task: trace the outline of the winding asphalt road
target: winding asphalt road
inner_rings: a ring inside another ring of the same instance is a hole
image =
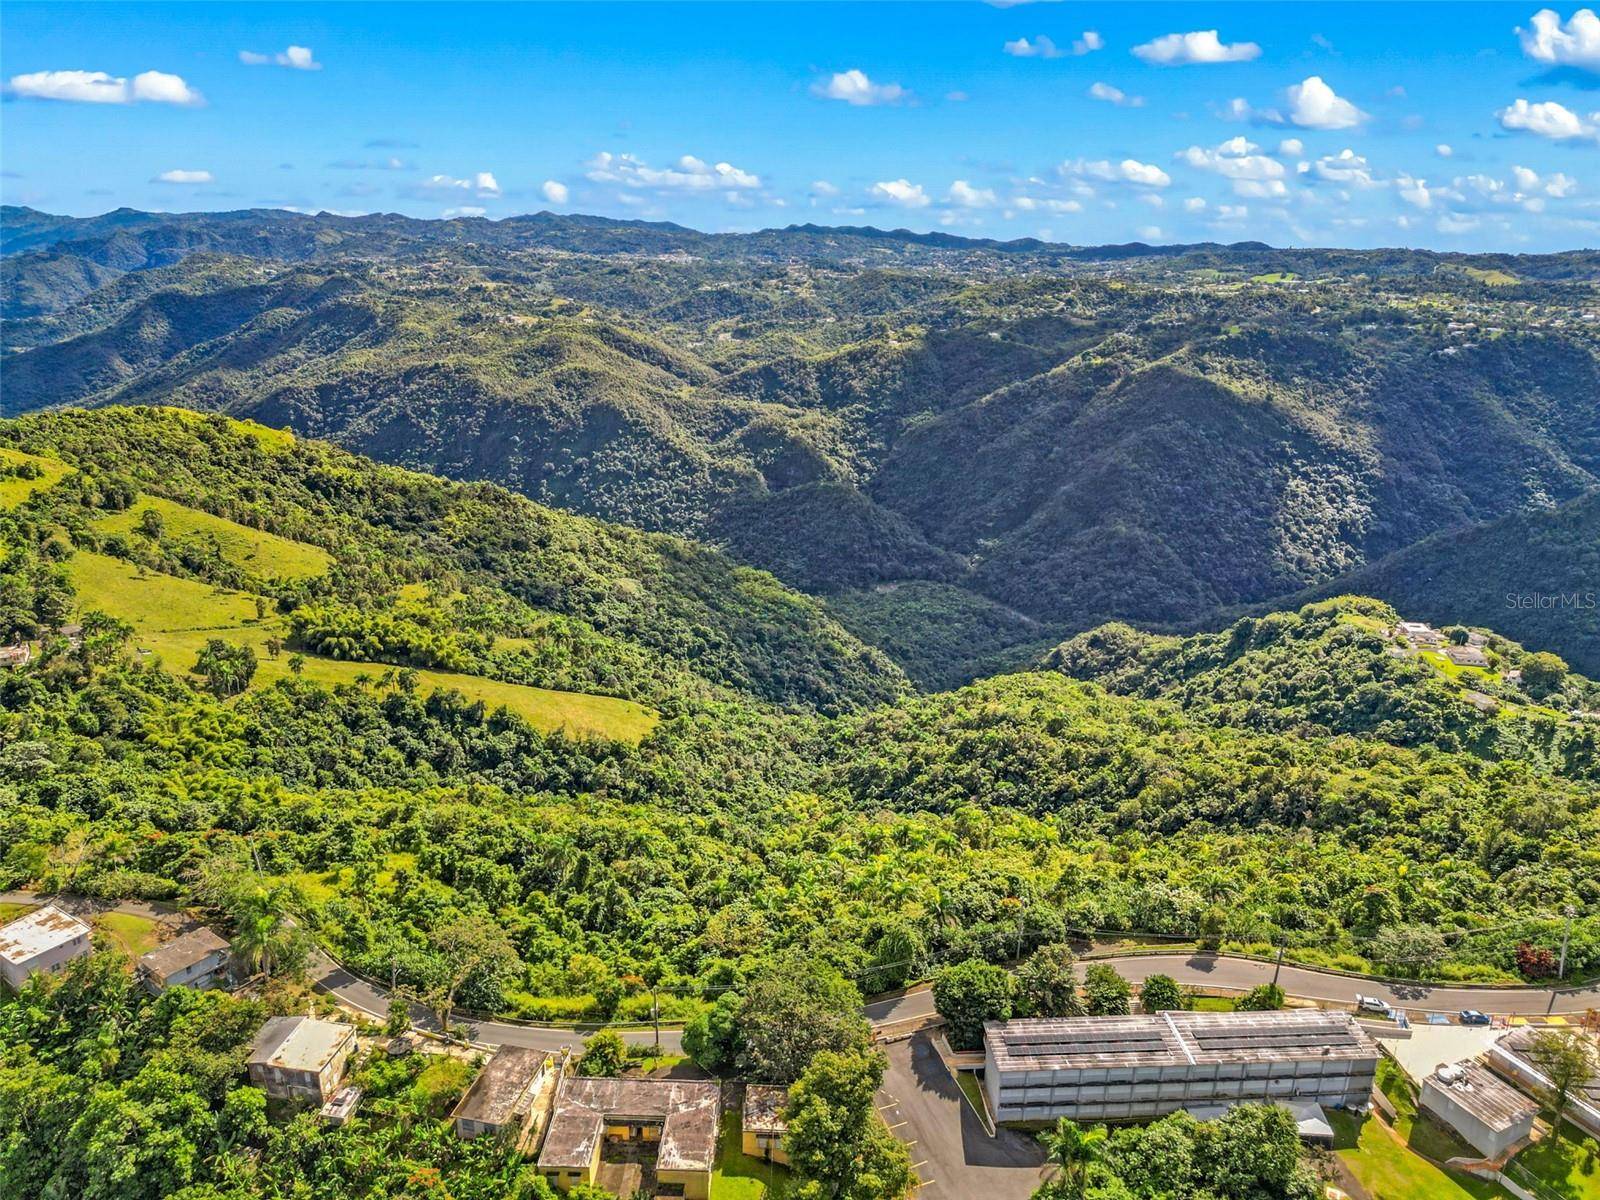
[[[1471,1008],[1491,1015],[1524,1016],[1579,1013],[1600,1008],[1600,981],[1581,987],[1556,990],[1532,987],[1471,987],[1393,983],[1284,964],[1277,981],[1289,997],[1353,1006],[1357,993],[1382,998],[1396,1007],[1415,1011],[1452,1012]],[[1273,980],[1274,966],[1270,963],[1224,955],[1175,953],[1097,957],[1088,961],[1109,963],[1130,981],[1139,982],[1153,974],[1168,974],[1181,985],[1244,991]],[[898,997],[869,1003],[865,1011],[875,1026],[929,1017],[934,1011],[931,991],[920,987]],[[1079,960],[1079,975],[1086,969],[1086,961]]]
[[[1289,997],[1349,1005],[1357,993],[1376,996],[1406,1010],[1443,1012],[1475,1009],[1495,1016],[1573,1014],[1600,1007],[1600,982],[1569,989],[1439,986],[1391,983],[1283,964],[1277,980]],[[1224,955],[1177,953],[1110,956],[1091,960],[1110,963],[1134,983],[1156,973],[1168,974],[1182,985],[1244,991],[1273,979],[1274,964]],[[544,1050],[579,1046],[589,1030],[476,1018],[462,1014],[452,1020],[452,1030],[480,1044],[522,1046]],[[318,950],[307,965],[312,984],[352,1007],[380,1019],[387,1017],[389,990],[354,975]],[[879,1028],[924,1020],[935,1015],[931,990],[924,985],[901,995],[868,1003],[863,1011],[874,1026]],[[141,902],[123,902],[113,910],[158,917],[174,910]],[[411,1005],[413,1024],[426,1031],[439,1032],[436,1017],[421,1005]],[[681,1032],[664,1028],[659,1035],[663,1050],[681,1052]],[[624,1039],[633,1044],[652,1044],[656,1037],[651,1029],[623,1030]],[[0,893],[0,902],[35,903],[40,898],[29,892]],[[71,901],[68,907],[89,907],[88,901]]]

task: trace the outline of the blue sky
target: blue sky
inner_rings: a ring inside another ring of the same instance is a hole
[[[1542,10],[1535,4],[712,4],[708,5],[58,4],[9,0],[0,11],[0,187],[7,202],[82,215],[122,206],[169,210],[254,207],[499,217],[543,209],[672,220],[708,230],[742,230],[807,221],[1091,243],[1258,239],[1281,245],[1416,245],[1457,249],[1543,250],[1600,244],[1600,25],[1589,10]]]

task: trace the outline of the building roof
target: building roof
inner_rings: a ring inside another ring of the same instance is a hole
[[[503,1046],[490,1059],[457,1105],[451,1116],[494,1126],[506,1124],[548,1060],[548,1053],[530,1048]]]
[[[354,1027],[348,1024],[296,1016],[271,1017],[263,1026],[253,1044],[249,1064],[273,1069],[318,1072],[331,1061],[354,1035]]]
[[[215,953],[229,951],[228,943],[208,927],[201,927],[185,933],[145,954],[138,961],[139,968],[159,980],[165,980],[180,971],[198,964]]]
[[[742,1115],[742,1131],[759,1134],[781,1134],[786,1132],[786,1124],[781,1115],[788,1101],[788,1089],[780,1086],[764,1085],[749,1085],[745,1091]]]
[[[1131,1066],[1174,1066],[1303,1060],[1309,1058],[1376,1059],[1378,1048],[1349,1014],[1307,1009],[1272,1012],[1226,1013],[1169,1012],[1134,1016],[1036,1019],[986,1023],[985,1031],[986,1053],[1002,1072],[1068,1070]]]
[[[568,1076],[561,1081],[538,1164],[544,1167],[583,1169],[589,1167],[607,1122],[662,1124],[657,1157],[657,1170],[710,1171],[714,1165],[720,1109],[720,1089],[717,1083],[674,1080],[621,1079]]]
[[[1540,1030],[1536,1027],[1526,1026],[1513,1030],[1497,1040],[1497,1047],[1514,1054],[1535,1069],[1539,1069],[1537,1062],[1533,1059],[1531,1053],[1533,1040]],[[1600,1075],[1591,1080],[1580,1090],[1591,1103],[1600,1103]],[[1591,1036],[1575,1029],[1575,1036]]]
[[[1488,660],[1484,650],[1476,646],[1468,645],[1452,645],[1446,651],[1447,657],[1453,662],[1459,665],[1486,665]]]
[[[29,962],[41,954],[91,933],[90,927],[83,921],[55,905],[45,905],[14,920],[0,928],[0,958],[19,965]]]
[[[1485,1068],[1471,1060],[1452,1065],[1441,1065],[1426,1081],[1492,1130],[1502,1132],[1537,1115],[1538,1105],[1496,1077]],[[1424,1088],[1423,1099],[1428,1094]]]

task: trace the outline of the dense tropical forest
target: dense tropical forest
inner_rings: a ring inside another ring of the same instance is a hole
[[[185,897],[210,870],[258,870],[325,941],[359,966],[424,987],[442,955],[438,931],[460,917],[486,916],[505,929],[516,954],[469,989],[475,1007],[541,1017],[640,1012],[649,998],[624,981],[658,970],[685,1011],[793,946],[876,988],[973,953],[996,960],[1094,931],[1130,930],[1264,947],[1281,938],[1305,960],[1408,968],[1462,978],[1512,977],[1519,943],[1551,941],[1563,903],[1593,909],[1600,827],[1591,682],[1567,670],[1539,677],[1534,654],[1495,634],[1495,659],[1529,666],[1489,712],[1420,658],[1397,658],[1382,633],[1397,615],[1375,600],[1333,601],[1183,640],[1112,626],[1064,643],[1032,670],[916,697],[893,667],[775,579],[664,535],[641,535],[537,506],[487,484],[447,484],[255,427],[163,409],[111,409],[22,418],[0,427],[18,462],[46,464],[4,519],[0,635],[40,640],[42,657],[3,676],[4,886],[38,885],[110,896]],[[1395,934],[1420,924],[1438,931],[1424,961],[1384,961]],[[1588,920],[1573,935],[1573,969],[1600,968],[1600,930]],[[85,628],[77,646],[51,631],[76,613]],[[282,573],[287,547],[299,548],[299,573]]]
[[[343,1130],[269,1106],[240,1069],[262,1019],[322,1004],[294,978],[315,947],[394,990],[393,1032],[416,1010],[595,1025],[668,1021],[700,1070],[788,1086],[794,1200],[878,1200],[904,1194],[912,1162],[875,1113],[887,1060],[870,1047],[862,1000],[926,978],[958,1048],[978,1045],[985,1016],[1127,1012],[1130,984],[1102,963],[1077,987],[1075,956],[1117,942],[1219,950],[1415,980],[1547,982],[1564,937],[1568,976],[1600,975],[1600,624],[1585,583],[1600,564],[1596,260],[1219,246],[1084,248],[806,227],[741,236],[550,214],[504,221],[116,213],[81,221],[8,208],[3,221],[5,419],[0,426],[0,889],[185,906],[218,927],[262,978],[242,995],[142,990],[117,941],[0,1001],[0,1195],[113,1200],[448,1196],[551,1200],[548,1183],[494,1141],[460,1142],[443,1119],[478,1067],[471,1052],[361,1057],[364,1117]],[[1139,1130],[1047,1130],[1056,1197],[1086,1161],[1104,1199],[1309,1197],[1320,1192],[1283,1111],[1247,1106],[1214,1123],[1178,1116]],[[582,1052],[580,1070],[612,1075],[640,1050],[603,1031]],[[1257,988],[1240,1005],[1278,1007],[1282,992]]]
[[[803,226],[748,235],[706,235],[677,226],[542,214],[494,222],[248,212],[165,216],[124,210],[84,220],[9,208],[4,215],[7,399],[17,410],[63,404],[172,404],[257,419],[407,467],[501,484],[551,506],[703,541],[829,602],[839,619],[925,686],[944,687],[1027,663],[1043,645],[1114,619],[1183,627],[1348,592],[1376,595],[1427,620],[1484,625],[1600,673],[1600,610],[1592,596],[1600,451],[1594,255],[1516,256],[1274,249],[1260,244],[1092,248]]]

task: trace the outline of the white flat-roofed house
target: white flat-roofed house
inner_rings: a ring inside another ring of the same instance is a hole
[[[170,986],[207,987],[219,979],[228,966],[231,956],[228,943],[209,928],[202,927],[183,934],[147,953],[138,960],[137,971],[149,990],[158,992]]]
[[[55,905],[45,905],[14,920],[0,928],[0,978],[13,989],[19,989],[31,975],[40,971],[55,972],[72,960],[88,954],[91,948],[91,930],[88,924]]]
[[[1440,646],[1446,640],[1441,632],[1424,622],[1401,621],[1395,627],[1393,632],[1397,636],[1404,637],[1415,645],[1424,646]]]
[[[1447,648],[1445,652],[1450,661],[1458,666],[1468,666],[1482,668],[1488,668],[1489,660],[1483,647],[1468,645],[1453,645]]]
[[[355,1046],[356,1032],[352,1025],[306,1017],[281,1016],[269,1019],[258,1034],[247,1065],[250,1081],[276,1098],[314,1100],[321,1106],[336,1091],[346,1063]]]
[[[1483,1066],[1469,1061],[1439,1067],[1423,1081],[1418,1106],[1436,1116],[1488,1159],[1498,1159],[1530,1137],[1540,1107],[1521,1093],[1496,1077]]]
[[[988,1023],[985,1028],[985,1087],[997,1121],[1051,1124],[1062,1116],[1084,1123],[1153,1120],[1181,1109],[1252,1101],[1356,1108],[1368,1102],[1379,1056],[1378,1047],[1349,1014],[1314,1010],[1278,1012],[1214,1013],[1168,1012],[1150,1015],[1023,1020]]]

